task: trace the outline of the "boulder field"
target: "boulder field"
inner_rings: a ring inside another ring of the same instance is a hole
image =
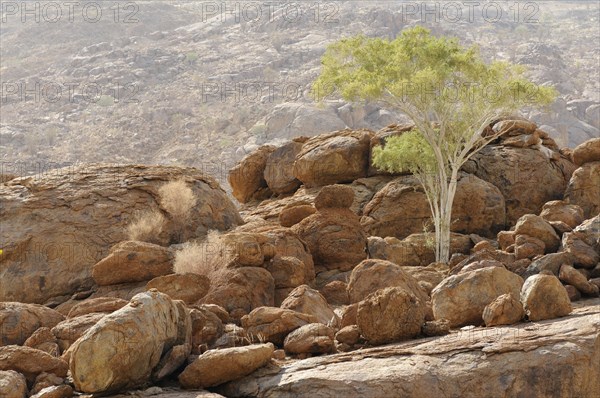
[[[384,173],[371,166],[372,147],[412,127],[392,125],[380,132],[344,130],[257,149],[232,169],[229,180],[240,209],[212,178],[195,169],[159,166],[82,165],[37,176],[1,179],[0,200],[2,251],[0,258],[0,396],[12,398],[86,396],[184,398],[252,397],[600,397],[600,185],[600,139],[590,140],[573,149],[561,149],[533,123],[521,119],[500,121],[489,127],[505,133],[474,156],[461,171],[453,213],[450,262],[435,262],[426,196],[414,176]],[[130,227],[144,210],[156,213],[161,224],[150,224],[150,234],[131,236]],[[175,180],[184,188],[165,203],[163,188]],[[191,208],[178,214],[187,193],[193,197]]]

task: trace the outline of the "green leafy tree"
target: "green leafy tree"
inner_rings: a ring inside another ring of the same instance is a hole
[[[523,77],[523,67],[500,61],[484,62],[476,47],[463,48],[455,38],[432,36],[429,30],[418,26],[403,31],[401,35],[392,41],[361,36],[343,39],[329,46],[322,59],[322,69],[312,88],[313,95],[319,100],[329,96],[340,96],[347,100],[372,100],[402,112],[412,119],[416,127],[411,132],[389,139],[384,148],[375,148],[373,165],[392,172],[410,171],[417,177],[423,186],[430,204],[435,231],[436,261],[449,261],[451,210],[455,194],[459,170],[470,157],[502,133],[489,130],[489,124],[525,106],[550,104],[556,96],[554,89],[535,85]]]

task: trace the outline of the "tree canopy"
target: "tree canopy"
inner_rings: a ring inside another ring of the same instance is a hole
[[[439,261],[448,261],[451,214],[451,209],[460,168],[471,156],[498,136],[499,132],[490,132],[490,123],[529,105],[548,105],[554,100],[556,93],[552,87],[537,86],[524,76],[525,69],[521,66],[499,61],[485,62],[476,46],[462,47],[456,38],[434,36],[425,28],[418,26],[404,31],[394,40],[360,36],[343,39],[330,45],[323,56],[321,75],[313,82],[312,93],[318,100],[334,95],[351,101],[368,100],[382,102],[384,106],[404,112],[415,124],[415,130],[389,139],[384,147],[374,150],[374,165],[392,172],[410,171],[416,175],[423,185],[429,201],[436,230],[436,256]]]

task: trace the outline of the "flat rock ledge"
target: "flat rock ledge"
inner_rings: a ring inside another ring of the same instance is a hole
[[[574,303],[574,311],[567,317],[537,322],[521,323],[516,325],[488,328],[480,327],[457,330],[446,336],[427,338],[351,352],[313,358],[277,365],[271,364],[242,379],[231,382],[219,388],[217,392],[228,397],[292,397],[309,396],[315,398],[360,397],[495,397],[600,397],[600,327],[600,298]]]

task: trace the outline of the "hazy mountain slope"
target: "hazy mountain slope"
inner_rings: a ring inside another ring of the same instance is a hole
[[[319,59],[327,44],[340,38],[360,33],[392,38],[405,27],[421,22],[421,15],[395,2],[339,2],[303,3],[296,10],[286,3],[257,7],[258,3],[226,3],[233,7],[222,12],[207,8],[207,2],[119,2],[119,13],[107,3],[99,22],[91,23],[75,10],[72,23],[67,20],[66,9],[57,23],[21,21],[18,15],[6,15],[0,30],[2,97],[0,140],[3,171],[23,173],[62,164],[91,161],[136,162],[193,165],[209,171],[221,180],[234,162],[263,142],[277,142],[295,135],[312,135],[345,126],[379,128],[401,118],[373,104],[349,105],[334,100],[318,107],[306,93],[310,83],[318,75]],[[538,9],[503,10],[503,17],[496,21],[481,9],[475,9],[471,23],[465,9],[460,18],[440,9],[438,21],[427,15],[425,24],[437,33],[457,35],[466,43],[477,43],[486,57],[507,59],[527,65],[535,82],[556,85],[562,96],[550,111],[529,115],[551,132],[560,144],[572,146],[597,134],[600,126],[599,67],[600,49],[595,38],[600,38],[598,3],[580,2],[537,2]]]

